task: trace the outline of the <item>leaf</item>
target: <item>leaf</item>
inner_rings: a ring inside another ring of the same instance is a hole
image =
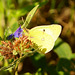
[[[0,67],[0,71],[5,70],[7,70],[15,67],[17,61],[19,61],[19,59],[16,59],[16,60],[7,66],[5,66],[1,68]]]
[[[70,60],[63,58],[61,58],[58,63],[57,66],[57,71],[60,71],[58,72],[63,71],[64,73],[64,75],[68,75],[72,68],[72,65]]]
[[[54,65],[49,65],[47,69],[48,74],[51,75],[58,75],[58,73],[56,69],[56,66]]]
[[[28,72],[26,73],[20,75],[32,75],[32,74]]]
[[[47,67],[46,59],[44,54],[40,54],[36,52],[35,54],[34,52],[34,55],[30,57],[35,67],[45,69],[46,65]],[[41,65],[41,63],[42,63],[42,64]]]
[[[3,56],[0,56],[0,61],[4,60],[3,59]]]
[[[73,53],[71,57],[72,59],[75,58],[75,53]]]
[[[10,66],[0,68],[0,71],[5,70],[7,70],[16,66],[15,65],[14,63],[12,64],[8,65]]]
[[[62,71],[57,72],[60,74],[58,75],[64,75],[64,72]]]
[[[74,58],[75,55],[73,54],[72,53],[71,47],[70,47],[68,43],[64,42],[62,39],[58,38],[55,44],[54,50],[55,54],[56,52],[60,59],[61,58],[65,58],[69,59]]]
[[[1,36],[0,39],[1,40],[2,40]]]
[[[3,59],[3,57],[0,52],[0,61],[4,60]]]
[[[26,18],[26,19],[22,27],[22,28],[27,27],[35,13],[39,5],[38,5],[31,10]]]
[[[5,29],[4,36],[4,40],[6,40],[6,37],[11,34],[12,34],[12,32],[10,28],[9,27]]]
[[[40,68],[36,71],[35,75],[42,75],[42,71],[41,73],[42,69]]]
[[[19,26],[17,22],[16,22],[12,25],[11,30],[13,32],[15,32]]]
[[[4,34],[3,26],[5,25],[4,22],[5,24],[4,17],[4,9],[2,1],[0,1],[0,36],[2,39],[4,35],[3,32]]]

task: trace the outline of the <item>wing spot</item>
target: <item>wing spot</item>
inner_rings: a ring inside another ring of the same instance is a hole
[[[46,39],[43,38],[40,40],[44,41]]]
[[[43,29],[43,32],[45,32],[45,29]]]
[[[33,38],[35,37],[31,37],[29,38]]]

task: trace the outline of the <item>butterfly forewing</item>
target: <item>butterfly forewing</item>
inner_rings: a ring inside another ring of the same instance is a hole
[[[29,34],[28,35],[30,40],[37,44],[39,47],[40,45],[42,49],[45,48],[46,48],[46,49],[45,53],[49,52],[51,49],[52,51],[52,49],[54,46],[54,44],[59,35],[60,35],[61,31],[61,26],[56,24],[55,24],[51,25],[39,26],[32,28],[33,29],[29,30]]]

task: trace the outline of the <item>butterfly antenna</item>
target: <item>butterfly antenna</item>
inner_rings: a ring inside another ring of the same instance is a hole
[[[23,24],[22,28],[24,28],[24,25],[27,25],[25,28],[27,27],[29,23],[27,22],[29,21],[25,21],[24,23],[24,19],[22,20],[24,24]]]
[[[28,33],[29,33],[29,30],[26,28],[22,28]]]
[[[22,21],[24,24],[24,18],[22,16]]]

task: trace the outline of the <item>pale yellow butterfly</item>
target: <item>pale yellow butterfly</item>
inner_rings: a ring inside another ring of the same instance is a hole
[[[55,24],[51,24],[53,25],[49,25],[37,26],[29,30],[28,35],[30,40],[38,45],[38,47],[41,47],[41,52],[44,48],[45,49],[45,53],[49,52],[50,51],[51,51],[54,46],[54,44],[56,40],[60,34],[61,32],[61,25]]]

